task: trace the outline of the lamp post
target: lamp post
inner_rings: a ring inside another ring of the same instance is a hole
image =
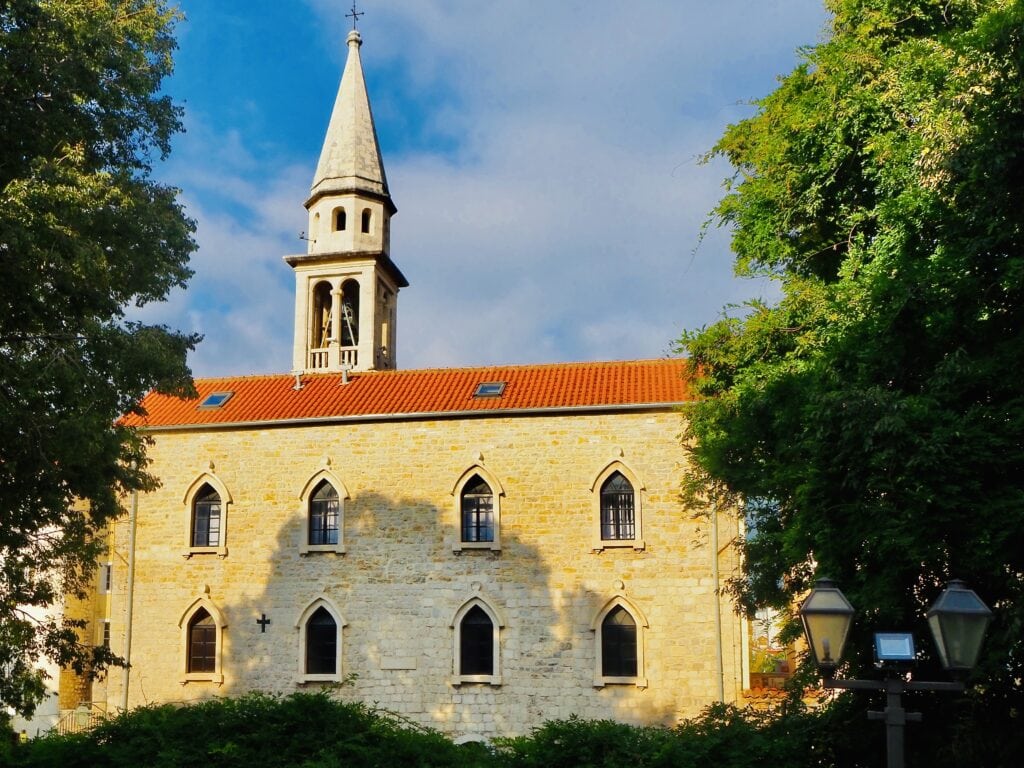
[[[884,680],[835,679],[834,675],[843,651],[855,611],[844,595],[831,580],[821,578],[801,606],[800,613],[809,646],[827,689],[872,690],[885,691],[887,699],[885,711],[868,713],[869,719],[885,721],[888,768],[904,768],[904,726],[907,721],[921,721],[921,713],[905,711],[902,706],[902,694],[907,691],[938,691],[963,692],[963,682],[912,681],[890,672]],[[965,676],[975,665],[992,613],[980,598],[961,581],[953,580],[926,613],[943,668],[955,676]],[[876,654],[880,662],[895,661],[909,662],[914,660],[913,639],[911,633],[878,633],[875,638]]]

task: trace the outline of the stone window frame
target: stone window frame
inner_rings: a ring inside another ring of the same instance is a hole
[[[232,497],[226,486],[212,471],[212,466],[211,471],[203,472],[196,476],[184,493],[182,501],[184,507],[185,529],[185,550],[183,555],[186,559],[196,555],[215,554],[222,558],[228,555],[227,542],[229,511],[229,507],[233,502]],[[219,496],[221,501],[220,526],[220,539],[218,546],[193,546],[192,542],[194,510],[195,500],[202,488],[208,484]]]
[[[471,465],[461,474],[450,492],[453,498],[453,524],[454,534],[452,548],[453,552],[460,552],[464,550],[482,550],[501,551],[501,500],[505,495],[504,488],[498,479],[480,461]],[[462,492],[466,485],[477,475],[486,482],[492,491],[493,509],[493,525],[494,533],[492,541],[482,542],[471,542],[462,540]]]
[[[466,684],[479,684],[497,686],[502,685],[501,662],[501,632],[505,625],[504,616],[487,598],[477,593],[462,603],[455,613],[449,625],[453,635],[453,673],[450,683],[454,688]],[[492,656],[493,662],[492,675],[465,675],[461,673],[461,623],[466,616],[474,607],[480,607],[492,622],[493,634],[493,643]]]
[[[345,511],[346,501],[351,498],[349,491],[341,479],[330,468],[330,463],[327,459],[324,467],[311,476],[304,485],[298,496],[301,525],[299,545],[299,555],[307,555],[324,552],[339,554],[346,554],[346,549],[344,532],[345,528]],[[310,511],[309,506],[313,493],[323,480],[328,482],[338,494],[339,505],[338,516],[338,544],[322,544],[318,545],[309,543],[309,525]]]
[[[300,685],[311,683],[343,683],[343,629],[347,624],[339,608],[326,594],[322,593],[310,601],[296,619],[295,624],[298,645],[297,649],[298,665],[296,683]],[[335,620],[337,634],[336,643],[337,664],[335,674],[306,673],[306,629],[308,621],[322,606]]]
[[[479,733],[468,733],[457,737],[452,740],[453,745],[460,746],[470,744],[479,744],[487,746],[490,744],[489,738]]]
[[[592,621],[590,629],[594,632],[595,666],[593,686],[598,689],[611,685],[633,685],[641,689],[648,688],[648,682],[645,676],[645,656],[644,651],[647,631],[650,626],[645,616],[638,607],[623,595],[619,594],[608,600],[597,613]],[[604,621],[610,613],[619,606],[630,615],[636,624],[637,660],[637,674],[633,676],[604,676],[602,666],[603,651],[602,644],[602,627]]]
[[[228,626],[225,616],[216,604],[206,595],[193,600],[179,618],[181,658],[179,682],[183,685],[201,682],[210,682],[219,686],[224,683],[223,667],[224,633]],[[190,625],[193,618],[201,608],[213,619],[216,629],[215,663],[213,672],[189,672],[188,663],[190,648]]]
[[[100,564],[98,570],[98,585],[97,590],[100,595],[107,595],[113,593],[113,562],[109,560]]]
[[[631,548],[637,551],[643,551],[646,546],[643,536],[643,497],[646,491],[645,485],[637,472],[620,459],[615,459],[604,466],[596,475],[590,487],[591,497],[591,508],[592,552],[600,552],[606,549],[618,549]],[[618,539],[606,540],[602,539],[601,524],[602,515],[601,500],[601,490],[606,481],[616,472],[621,473],[632,486],[634,494],[634,512],[635,534],[634,539]]]
[[[111,619],[108,617],[100,619],[98,629],[97,645],[110,649],[112,640],[112,630]]]

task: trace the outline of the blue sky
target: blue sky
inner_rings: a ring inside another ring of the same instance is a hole
[[[403,368],[646,358],[666,355],[682,331],[717,320],[725,305],[773,289],[734,278],[726,234],[715,230],[698,246],[701,226],[719,196],[728,166],[696,162],[729,124],[753,112],[748,101],[765,95],[798,61],[797,48],[820,41],[827,19],[820,0],[635,0],[625,3],[608,0],[362,0],[362,59],[392,195],[399,210],[392,223],[392,257],[411,282],[399,295],[397,362]],[[206,336],[190,360],[196,376],[283,372],[290,369],[294,281],[282,255],[302,252],[306,199],[344,62],[351,0],[179,0],[187,19],[178,26],[177,70],[165,90],[185,108],[186,133],[176,138],[170,160],[157,168],[158,178],[178,186],[198,229],[190,287],[143,311],[143,318]]]

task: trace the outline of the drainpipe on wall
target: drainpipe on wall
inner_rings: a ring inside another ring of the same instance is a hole
[[[725,700],[724,689],[723,634],[721,616],[720,589],[718,531],[718,505],[716,500],[712,505],[711,514],[711,531],[712,573],[714,588],[714,607],[716,650],[716,674],[718,693],[718,701],[723,704]]]
[[[133,618],[133,609],[136,537],[136,521],[138,509],[138,491],[134,490],[132,496],[132,504],[129,519],[129,535],[127,565],[126,600],[126,620],[124,658],[126,665],[124,672],[124,681],[121,698],[121,710],[126,712],[128,705]]]

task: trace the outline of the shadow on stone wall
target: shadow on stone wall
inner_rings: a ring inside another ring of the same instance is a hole
[[[319,683],[300,683],[299,617],[316,599],[328,599],[343,618],[341,673],[350,680],[336,691],[340,698],[375,705],[455,737],[486,738],[524,733],[548,719],[569,717],[616,718],[631,722],[674,724],[676,707],[653,705],[654,697],[634,686],[594,687],[595,641],[590,625],[596,612],[614,595],[612,578],[606,594],[597,594],[560,573],[557,587],[541,552],[512,534],[512,524],[501,530],[502,551],[478,550],[451,551],[459,532],[448,522],[454,514],[416,497],[392,497],[372,492],[356,494],[344,504],[345,553],[299,553],[304,524],[297,509],[275,533],[273,550],[240,563],[243,548],[237,545],[208,572],[211,599],[217,602],[229,623],[224,636],[224,686],[204,689],[202,695],[235,695],[252,689],[281,694],[324,687]],[[501,686],[472,683],[453,685],[454,630],[450,624],[461,606],[473,597],[486,601],[505,622],[500,631]],[[255,525],[254,510],[235,510],[229,537],[245,536],[245,524]],[[244,596],[226,584],[237,585],[247,570],[253,587]]]

